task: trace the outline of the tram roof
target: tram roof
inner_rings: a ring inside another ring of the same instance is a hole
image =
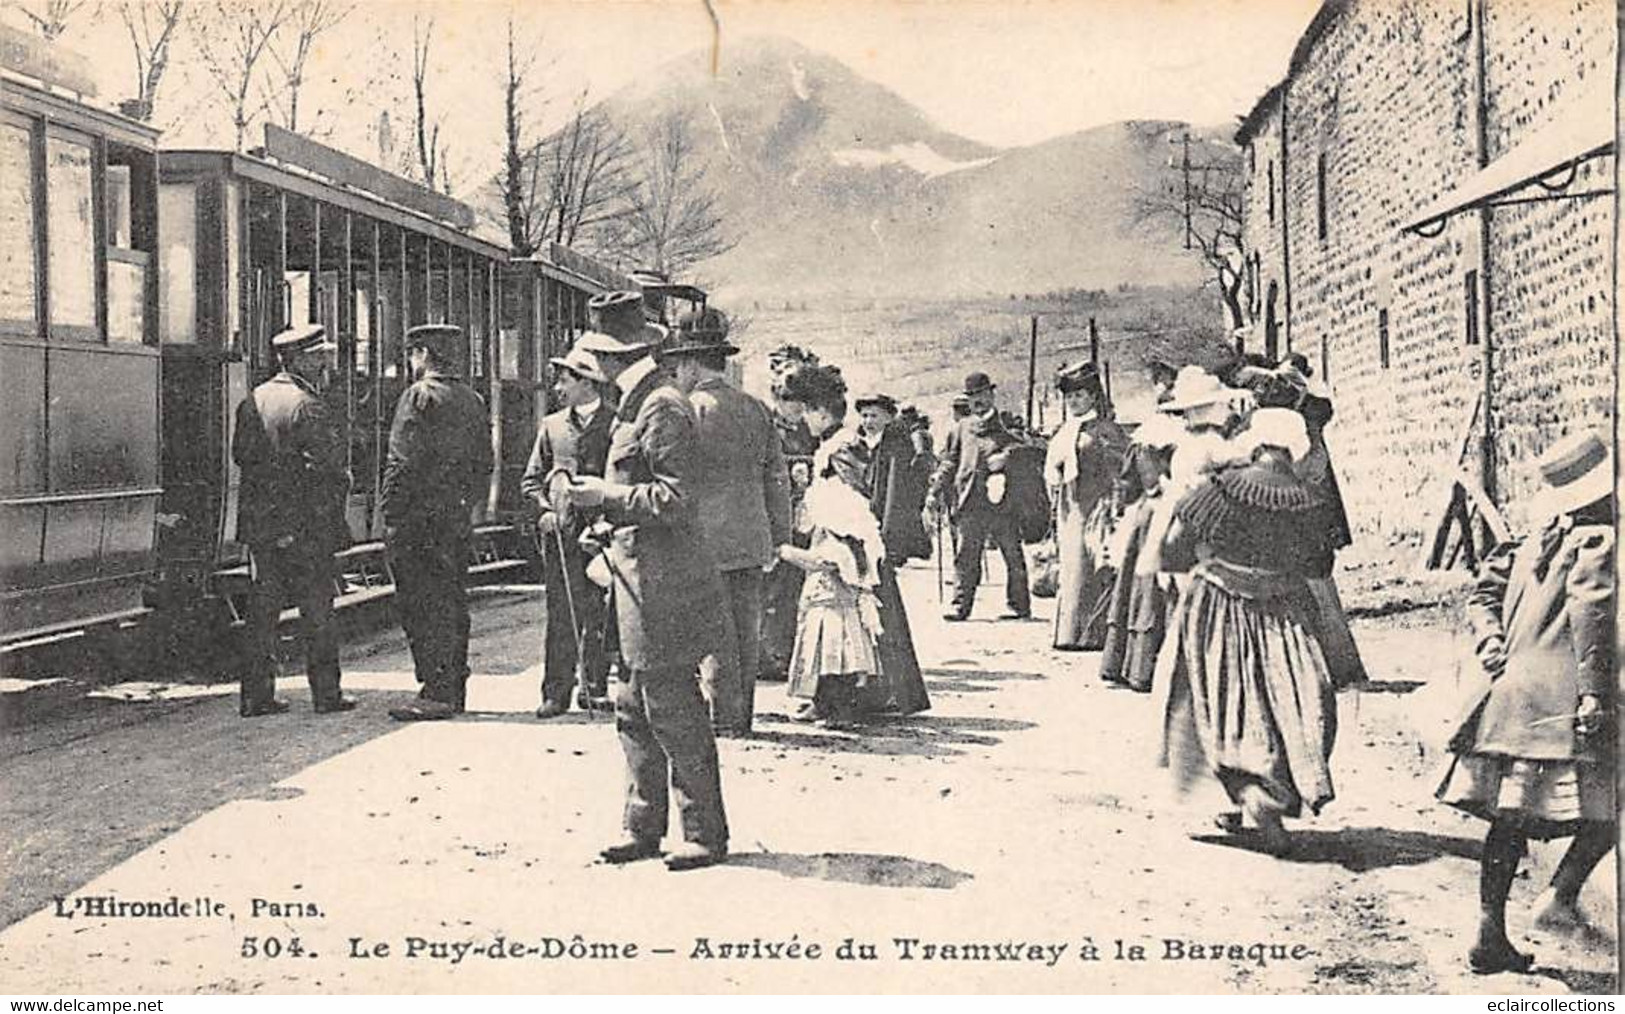
[[[149,125],[112,111],[100,108],[17,77],[8,72],[0,75],[0,96],[4,106],[26,114],[41,115],[53,121],[123,144],[153,152],[157,150],[159,131]]]
[[[361,214],[427,235],[448,244],[503,262],[508,260],[508,248],[352,186],[336,183],[304,170],[240,152],[204,149],[164,149],[160,154],[160,170],[171,168],[195,172],[223,172],[298,194],[356,213]]]

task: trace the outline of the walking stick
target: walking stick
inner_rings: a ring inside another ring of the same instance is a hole
[[[944,588],[943,557],[944,547],[942,518],[938,513],[935,517],[935,541],[936,573],[939,608],[944,605]]]
[[[575,657],[575,678],[579,700],[586,702],[586,710],[596,719],[596,709],[592,707],[592,696],[586,681],[585,656],[585,636],[580,623],[573,590],[573,581],[568,569],[568,562],[562,524],[555,524],[554,534],[559,556],[559,572],[562,578],[576,652]]]

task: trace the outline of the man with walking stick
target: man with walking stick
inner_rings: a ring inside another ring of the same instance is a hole
[[[587,554],[577,541],[590,519],[579,512],[566,517],[550,502],[549,478],[558,473],[601,477],[605,471],[613,412],[603,405],[601,391],[608,383],[589,353],[575,347],[564,357],[551,359],[563,408],[543,418],[521,485],[522,493],[538,507],[537,529],[543,554],[546,597],[546,623],[541,701],[535,716],[545,721],[569,712],[571,690],[576,689],[576,705],[585,710],[607,705],[608,659],[605,644],[607,610],[606,591],[587,579]]]

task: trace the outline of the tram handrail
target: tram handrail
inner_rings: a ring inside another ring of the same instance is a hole
[[[47,494],[18,498],[0,498],[0,506],[7,507],[46,505],[64,503],[133,498],[161,495],[164,491],[161,487],[130,490],[113,490],[67,494]]]

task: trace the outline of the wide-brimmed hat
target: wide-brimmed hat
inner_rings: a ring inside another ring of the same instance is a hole
[[[963,394],[968,397],[992,391],[995,387],[989,376],[983,372],[977,371],[966,375]]]
[[[409,329],[405,336],[405,346],[408,351],[419,347],[431,349],[441,359],[451,359],[461,352],[463,347],[463,330],[452,324],[436,323],[416,326]]]
[[[327,338],[325,329],[322,325],[313,323],[294,326],[279,333],[272,338],[271,345],[278,356],[287,357],[301,353],[334,351],[339,347]]]
[[[629,345],[653,346],[665,339],[666,331],[649,322],[643,297],[640,293],[629,289],[597,294],[588,301],[588,309],[597,319],[596,331],[616,338]]]
[[[1533,506],[1536,517],[1552,517],[1571,512],[1608,497],[1614,490],[1614,479],[1610,449],[1595,431],[1586,431],[1560,439],[1538,461],[1536,465],[1545,487],[1534,497]]]
[[[552,366],[568,371],[584,379],[598,383],[608,383],[608,379],[602,372],[593,354],[582,347],[580,341],[562,357],[552,357],[549,361]]]
[[[893,415],[898,414],[898,405],[895,398],[885,393],[870,391],[861,394],[855,398],[853,404],[855,409],[860,411],[866,407],[879,407]]]
[[[709,306],[701,310],[684,315],[679,321],[675,330],[660,349],[661,355],[667,357],[691,354],[719,353],[728,357],[739,352],[739,348],[728,341],[729,325],[727,318],[721,311]]]
[[[584,331],[574,347],[595,355],[624,355],[648,351],[663,340],[665,333],[664,329],[651,325],[635,337],[629,340],[615,335],[599,331]]]
[[[1242,407],[1251,399],[1248,391],[1224,385],[1217,377],[1198,366],[1190,365],[1180,369],[1168,399],[1157,406],[1162,412],[1182,412],[1211,405],[1228,404]]]
[[[1081,360],[1079,363],[1059,367],[1056,372],[1056,385],[1059,391],[1064,394],[1082,390],[1099,391],[1100,383],[1100,374],[1096,363]]]

